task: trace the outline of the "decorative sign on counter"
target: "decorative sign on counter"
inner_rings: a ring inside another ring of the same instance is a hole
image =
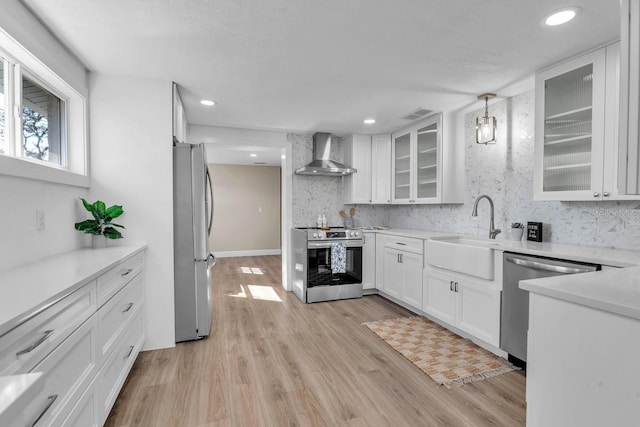
[[[539,222],[527,222],[527,240],[530,241],[542,242],[543,232],[543,223]]]

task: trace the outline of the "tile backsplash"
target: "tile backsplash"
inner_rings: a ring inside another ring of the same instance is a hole
[[[387,225],[392,227],[424,229],[482,236],[488,235],[489,205],[485,199],[480,202],[477,219],[470,216],[475,198],[484,193],[494,200],[496,226],[506,232],[512,222],[536,221],[544,223],[546,241],[570,244],[611,247],[640,250],[640,201],[563,202],[533,201],[534,91],[529,91],[490,105],[489,112],[498,119],[498,142],[494,145],[479,145],[475,143],[475,118],[484,113],[483,108],[465,115],[465,192],[463,204],[449,205],[357,205],[356,225]],[[337,212],[345,207],[342,203],[342,179],[330,177],[308,177],[295,175],[293,181],[293,210],[294,226],[306,226],[314,224],[318,213],[326,213],[330,224],[342,224]],[[302,166],[311,160],[311,135],[288,134],[288,138],[293,143],[294,169]],[[342,161],[342,146],[338,143],[333,146],[335,159]]]

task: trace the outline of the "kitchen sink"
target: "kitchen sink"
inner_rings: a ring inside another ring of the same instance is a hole
[[[494,249],[512,244],[519,244],[520,242],[497,241],[489,239],[476,238],[459,236],[443,236],[441,237],[433,237],[426,241],[426,260],[429,265],[454,271],[487,280],[493,280],[494,276]]]

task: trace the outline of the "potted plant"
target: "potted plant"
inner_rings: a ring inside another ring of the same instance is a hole
[[[124,211],[121,205],[114,205],[107,208],[105,202],[98,200],[92,204],[81,198],[84,208],[91,213],[94,219],[89,219],[81,222],[75,223],[75,229],[83,232],[92,235],[92,247],[106,247],[106,238],[111,239],[119,239],[123,237],[121,233],[116,227],[124,229],[123,225],[113,223],[112,220],[122,215]]]
[[[511,238],[512,240],[516,240],[518,241],[522,239],[524,229],[524,225],[522,223],[518,222],[514,222],[512,223],[511,224]]]

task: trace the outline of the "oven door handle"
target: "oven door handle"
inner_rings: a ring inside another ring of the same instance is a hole
[[[336,243],[336,241],[309,241],[308,244],[308,249],[331,248],[332,243]],[[363,247],[363,240],[357,239],[359,240],[350,240],[344,241],[346,247]]]

